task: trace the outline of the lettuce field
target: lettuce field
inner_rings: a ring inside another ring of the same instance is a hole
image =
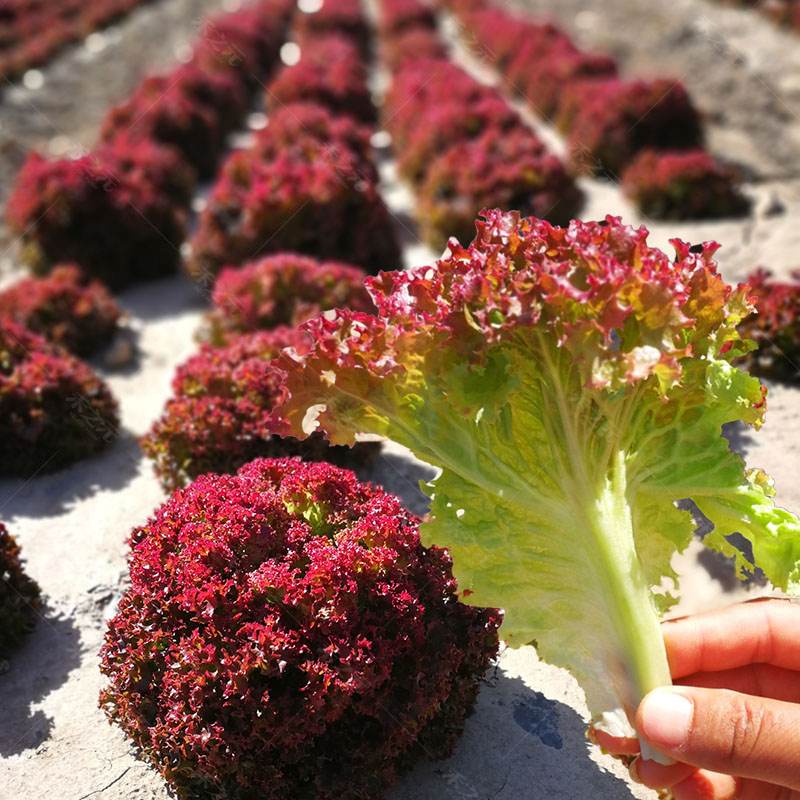
[[[0,799],[23,800],[55,794],[68,800],[488,800],[571,798],[684,800],[634,782],[627,761],[598,747],[596,733],[636,738],[635,709],[648,691],[671,682],[659,621],[764,596],[791,602],[800,590],[800,2],[514,0],[8,0],[0,5],[0,651]],[[641,739],[647,758],[665,758]]]

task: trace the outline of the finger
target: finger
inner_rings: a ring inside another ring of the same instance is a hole
[[[762,697],[767,697],[792,703],[800,703],[800,675],[798,671],[785,669],[768,664],[754,664],[748,666],[715,672],[702,672],[679,679],[678,684],[683,685],[709,688],[728,689],[741,693]]]
[[[670,788],[676,800],[750,800],[800,800],[800,793],[760,781],[745,779],[744,780],[706,770],[701,770],[686,764],[663,766],[654,761],[636,758],[630,767],[631,777],[635,781],[655,790]]]
[[[777,785],[755,780],[733,778],[729,776],[704,770],[698,770],[683,782],[670,787],[675,800],[800,800],[800,792],[786,789]]]
[[[653,690],[645,697],[637,711],[636,724],[641,736],[656,750],[678,761],[717,772],[761,780],[800,790],[800,706],[769,698],[759,698],[727,690],[680,686]]]
[[[779,786],[761,781],[749,780],[743,780],[737,793],[732,796],[737,800],[800,800],[800,791],[788,790]]]
[[[800,670],[800,605],[783,600],[771,599],[740,604],[721,610],[665,622],[662,626],[669,663],[673,678],[679,678],[696,673],[731,669],[753,663],[769,663],[782,668]]]
[[[639,757],[634,760],[629,768],[633,780],[653,789],[660,789],[669,788],[683,781],[698,770],[695,766],[683,763],[678,763],[667,766],[659,764],[655,761]]]
[[[783,669],[767,664],[756,664],[730,670],[700,673],[683,678],[678,683],[682,685],[719,689],[728,689],[741,693],[762,697],[767,697],[793,703],[800,703],[800,677],[796,671]],[[602,731],[589,728],[590,739],[608,752],[618,755],[634,755],[640,751],[639,738],[616,738]]]
[[[616,755],[634,755],[639,753],[640,747],[638,738],[622,738],[614,737],[602,731],[596,730],[590,728],[589,733],[589,738],[609,753]]]
[[[740,800],[740,780],[727,775],[705,770],[696,770],[683,781],[670,787],[672,793],[675,800]],[[765,795],[758,800],[770,800],[771,795]]]

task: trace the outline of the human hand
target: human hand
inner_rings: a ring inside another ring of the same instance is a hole
[[[668,767],[637,756],[631,766],[631,777],[653,789],[669,789],[676,800],[800,800],[800,605],[784,600],[768,599],[748,602],[722,610],[665,622],[662,626],[674,687],[653,690],[644,698],[636,713],[636,728],[648,745],[679,762]],[[611,753],[632,755],[639,753],[638,739],[615,739],[597,730],[593,738]]]

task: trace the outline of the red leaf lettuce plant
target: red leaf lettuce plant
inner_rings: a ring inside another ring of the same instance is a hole
[[[286,426],[279,417],[273,413],[281,398],[280,376],[269,367],[269,361],[277,356],[281,349],[290,345],[301,350],[308,346],[308,337],[290,328],[283,327],[232,337],[224,348],[207,344],[178,368],[172,383],[173,395],[168,401],[162,415],[141,442],[143,453],[154,461],[154,469],[165,489],[171,491],[208,472],[231,473],[256,457],[301,456],[307,460],[322,460],[355,465],[374,455],[381,445],[374,442],[363,442],[352,448],[331,448],[323,437],[318,434],[304,441],[278,435]]]
[[[426,28],[414,28],[384,40],[381,50],[381,57],[391,71],[396,71],[406,63],[413,63],[420,59],[429,60],[443,60],[447,58],[447,53],[437,33]]]
[[[740,419],[758,428],[764,416],[766,392],[757,379],[731,365],[731,360],[752,346],[740,340],[736,326],[753,307],[746,286],[731,288],[718,276],[711,243],[698,252],[675,239],[676,260],[647,245],[647,230],[627,228],[615,217],[558,228],[539,220],[489,210],[473,244],[466,250],[451,239],[451,255],[435,265],[367,279],[378,312],[375,317],[346,311],[312,320],[303,327],[315,343],[306,354],[283,353],[287,397],[280,411],[297,437],[319,428],[336,444],[350,443],[356,433],[380,434],[405,445],[442,472],[427,488],[432,500],[432,519],[421,527],[423,542],[449,548],[462,595],[477,605],[504,608],[503,638],[516,647],[536,640],[542,659],[571,670],[585,691],[594,726],[616,735],[634,735],[629,721],[642,697],[652,688],[671,682],[658,617],[676,600],[666,583],[678,582],[669,558],[692,540],[693,520],[674,503],[690,497],[715,526],[704,543],[747,567],[746,559],[725,537],[738,531],[752,543],[754,559],[777,588],[800,593],[800,523],[794,515],[773,506],[771,480],[759,469],[748,470],[721,435],[722,424]]]
[[[40,604],[40,590],[38,585],[25,573],[18,544],[0,521],[0,658],[7,656],[21,641],[25,633],[31,629],[35,614]]]
[[[800,270],[793,272],[790,280],[778,280],[768,270],[757,269],[746,278],[756,300],[756,312],[744,319],[739,327],[740,335],[753,340],[758,347],[746,356],[745,363],[750,371],[767,377],[794,380],[800,379]]]
[[[77,265],[59,265],[48,276],[25,278],[0,291],[0,318],[12,319],[34,332],[80,356],[90,355],[109,343],[117,332],[122,311],[117,305],[106,288],[100,281],[88,280]]]
[[[291,103],[304,102],[318,103],[339,114],[346,114],[365,124],[374,123],[376,112],[366,82],[366,67],[357,47],[345,37],[335,34],[317,35],[301,44],[302,56],[298,64],[284,67],[269,86],[265,97],[271,112]]]
[[[207,316],[207,333],[209,341],[218,345],[224,344],[236,335],[283,326],[294,327],[328,309],[347,307],[356,310],[370,312],[373,308],[370,298],[363,285],[365,274],[361,269],[339,262],[323,262],[293,253],[281,253],[236,267],[228,267],[221,272],[215,284],[212,296],[213,309]]]
[[[497,612],[458,603],[448,553],[420,545],[417,521],[394,496],[358,482],[353,474],[326,464],[303,464],[295,460],[256,460],[232,476],[207,475],[176,494],[131,539],[131,584],[110,624],[101,658],[108,684],[100,696],[103,709],[133,739],[143,756],[158,768],[179,798],[242,800],[379,800],[398,775],[423,758],[449,756],[474,704],[480,679],[497,649]]]
[[[132,170],[104,157],[91,154],[75,159],[47,160],[37,153],[32,153],[20,172],[6,209],[9,225],[22,239],[24,257],[33,272],[45,273],[58,263],[77,262],[89,276],[103,279],[113,291],[140,281],[162,277],[175,271],[179,261],[179,248],[185,233],[185,216],[172,202],[161,181],[151,183],[142,176],[153,176],[153,162],[141,170]]]
[[[315,156],[318,149],[314,145],[325,145],[331,155],[338,158],[343,150],[357,157],[363,180],[378,184],[379,178],[372,146],[370,142],[372,130],[347,115],[339,115],[319,104],[308,102],[299,102],[281,106],[270,115],[269,125],[257,134],[253,150],[264,160],[274,160],[289,151],[302,152],[311,151]]]
[[[29,477],[33,473],[53,471],[101,451],[117,437],[119,424],[117,403],[106,384],[83,362],[11,320],[0,320],[0,475]]]
[[[623,191],[646,216],[657,219],[710,219],[747,214],[750,204],[739,188],[741,176],[736,168],[718,161],[704,149],[680,151],[658,151],[649,149],[640,152],[623,172],[621,178]]]
[[[543,143],[531,130],[520,127],[506,131],[493,125],[478,137],[457,142],[433,160],[421,185],[416,214],[423,237],[433,248],[441,252],[447,244],[449,234],[463,244],[470,242],[475,236],[475,217],[489,205],[546,218],[554,223],[566,223],[580,212],[584,197],[559,158],[547,150]]]

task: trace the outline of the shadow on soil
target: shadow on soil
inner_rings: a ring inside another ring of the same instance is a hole
[[[705,547],[697,554],[697,562],[704,568],[711,578],[717,581],[725,592],[731,592],[745,584],[766,585],[768,580],[761,569],[745,570],[743,579],[738,577],[736,571],[736,559]],[[695,536],[702,541],[714,528],[713,523],[704,515],[693,501],[687,499],[679,501],[678,507],[690,511],[696,526]],[[741,533],[733,533],[725,537],[730,544],[742,553],[747,562],[752,565],[754,561],[752,545]]]
[[[588,724],[569,706],[532,689],[521,679],[508,676],[500,667],[489,672],[483,683],[474,715],[468,719],[464,733],[453,756],[445,761],[422,764],[402,780],[390,795],[391,800],[508,800],[523,797],[527,800],[552,800],[556,798],[602,797],[606,800],[630,800],[633,796],[625,781],[605,771],[589,757],[591,746],[584,736]]]
[[[705,548],[699,553],[697,558],[698,562],[708,573],[710,577],[717,581],[725,592],[731,592],[739,588],[744,584],[754,584],[758,586],[766,586],[768,582],[762,570],[756,568],[753,573],[746,571],[744,580],[739,579],[736,574],[735,559],[727,557],[722,554]],[[740,549],[746,552],[749,543],[737,534],[733,534],[729,539]],[[741,543],[737,541],[735,537],[741,538]]]
[[[408,509],[420,517],[429,511],[429,499],[420,489],[419,484],[433,479],[437,473],[436,469],[407,455],[387,451],[385,445],[381,452],[365,466],[356,470],[359,479],[382,487],[387,491],[399,497]]]
[[[88,362],[100,373],[107,373],[117,375],[131,375],[137,372],[141,367],[142,352],[140,346],[140,332],[123,324],[112,342],[106,348]]]
[[[746,457],[749,447],[754,444],[753,430],[742,422],[738,421],[723,425],[722,436],[727,439],[730,445],[731,450],[743,457]]]
[[[213,279],[206,287],[200,282],[194,282],[186,273],[181,272],[173,276],[161,280],[149,281],[121,292],[117,298],[123,308],[135,317],[145,321],[151,321],[177,314],[183,311],[207,308],[209,304],[210,291],[213,286]]]
[[[710,577],[719,583],[724,592],[732,592],[744,583],[753,583],[759,586],[767,585],[766,577],[760,569],[754,569],[752,573],[746,571],[744,581],[737,577],[736,572],[735,559],[709,549],[703,549],[697,556],[698,563],[706,570]],[[724,425],[722,435],[728,440],[731,450],[744,458],[755,441],[752,429],[743,423],[738,421]],[[708,520],[691,500],[680,501],[679,506],[691,512],[697,527],[695,535],[702,540],[713,528],[713,524]],[[753,563],[752,545],[738,532],[726,537],[732,545],[741,551],[749,562]]]
[[[27,478],[0,479],[0,517],[6,520],[21,516],[38,518],[56,516],[67,510],[76,502],[87,498],[102,490],[121,490],[138,474],[142,454],[136,438],[125,431],[120,431],[117,439],[106,451],[93,458],[80,461],[62,470],[48,474],[35,474]]]
[[[55,615],[51,609],[44,607],[34,629],[18,649],[10,654],[3,666],[4,671],[0,679],[0,756],[6,757],[36,748],[49,737],[53,722],[41,709],[34,709],[35,705],[66,681],[71,671],[79,667],[83,652],[78,631],[70,617]]]

